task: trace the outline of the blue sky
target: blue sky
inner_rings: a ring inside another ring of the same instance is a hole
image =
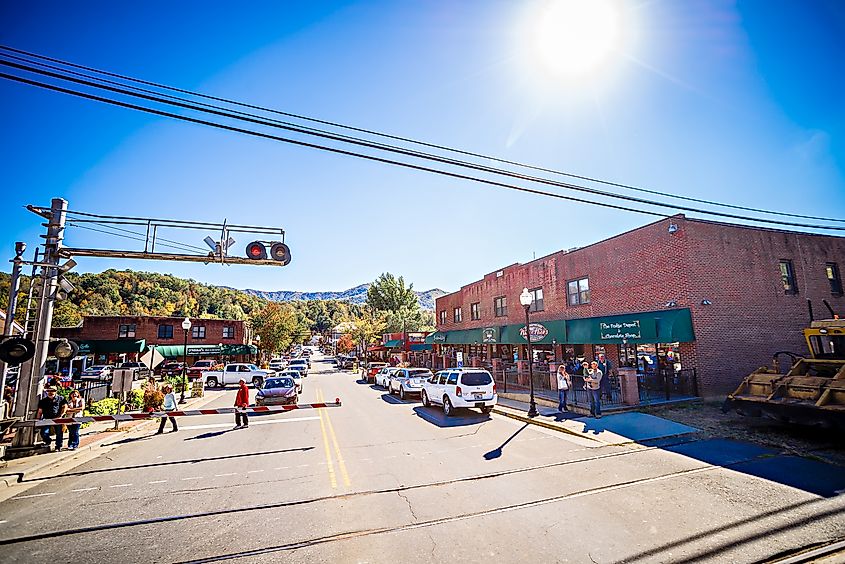
[[[543,67],[532,40],[548,2],[483,2],[253,2],[237,6],[202,2],[2,3],[0,43],[89,66],[214,95],[541,166],[682,195],[805,214],[845,219],[845,5],[835,1],[633,1],[615,3],[618,43],[587,73],[574,78]],[[26,204],[47,205],[52,197],[65,197],[74,211],[284,227],[294,262],[281,268],[81,259],[78,271],[128,268],[172,273],[215,284],[269,290],[341,290],[371,280],[385,270],[403,276],[421,290],[438,287],[451,291],[504,265],[599,240],[652,221],[652,217],[506,191],[472,183],[182,123],[0,80],[0,141],[3,157],[0,256],[12,257],[15,240],[39,243],[40,219],[23,209]],[[138,249],[135,242],[69,228],[67,245]],[[172,237],[199,245],[204,234],[171,233]]]

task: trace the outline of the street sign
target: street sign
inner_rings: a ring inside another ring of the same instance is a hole
[[[148,367],[148,368],[153,369],[166,359],[153,347],[148,352],[141,356],[140,361]]]
[[[462,368],[464,366],[463,361],[463,352],[457,352],[456,354],[457,366],[458,368]]]

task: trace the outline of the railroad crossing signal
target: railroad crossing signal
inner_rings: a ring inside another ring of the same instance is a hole
[[[268,244],[269,246],[269,258],[273,260],[281,263],[281,267],[287,265],[291,260],[291,255],[290,248],[283,242],[252,241],[246,248],[246,254],[248,258],[255,260],[266,260],[268,257]]]

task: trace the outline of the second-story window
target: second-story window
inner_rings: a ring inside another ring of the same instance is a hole
[[[194,326],[192,329],[192,338],[197,339],[204,339],[206,336],[206,330],[205,326]]]
[[[474,320],[479,320],[480,318],[480,308],[479,310],[480,303],[472,303],[471,306],[471,319]]]
[[[453,311],[453,319],[454,323],[458,323],[462,322],[462,308],[460,307],[455,307]]]
[[[831,290],[831,294],[835,296],[843,296],[843,287],[837,263],[833,262],[826,263],[825,269],[826,275],[829,282]]]
[[[542,288],[536,288],[528,291],[532,296],[532,301],[531,305],[529,309],[530,312],[538,312],[544,310],[543,293]]]
[[[798,294],[798,289],[793,264],[791,260],[781,260],[779,264],[781,279],[784,291],[787,294]]]
[[[173,325],[165,325],[163,324],[158,326],[158,339],[173,339],[173,335],[174,327]]]
[[[230,326],[224,326],[222,330],[223,333],[222,336],[225,339],[233,339],[235,336],[235,331],[234,327]]]
[[[446,310],[441,310],[439,313],[440,324],[445,324],[447,319],[447,314]]]
[[[136,324],[120,324],[119,327],[119,333],[118,338],[134,338],[136,335]]]
[[[495,317],[503,317],[507,316],[507,298],[503,296],[494,298],[494,313]]]
[[[581,279],[569,281],[567,285],[568,301],[569,305],[572,306],[580,305],[590,303],[590,290],[588,277],[586,277]]]

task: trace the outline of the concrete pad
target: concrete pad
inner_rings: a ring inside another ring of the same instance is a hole
[[[584,433],[601,441],[613,444],[628,442],[635,442],[668,437],[692,433],[698,431],[698,429],[648,414],[631,412],[605,416],[600,419],[581,417],[567,420],[561,423],[569,429]]]

